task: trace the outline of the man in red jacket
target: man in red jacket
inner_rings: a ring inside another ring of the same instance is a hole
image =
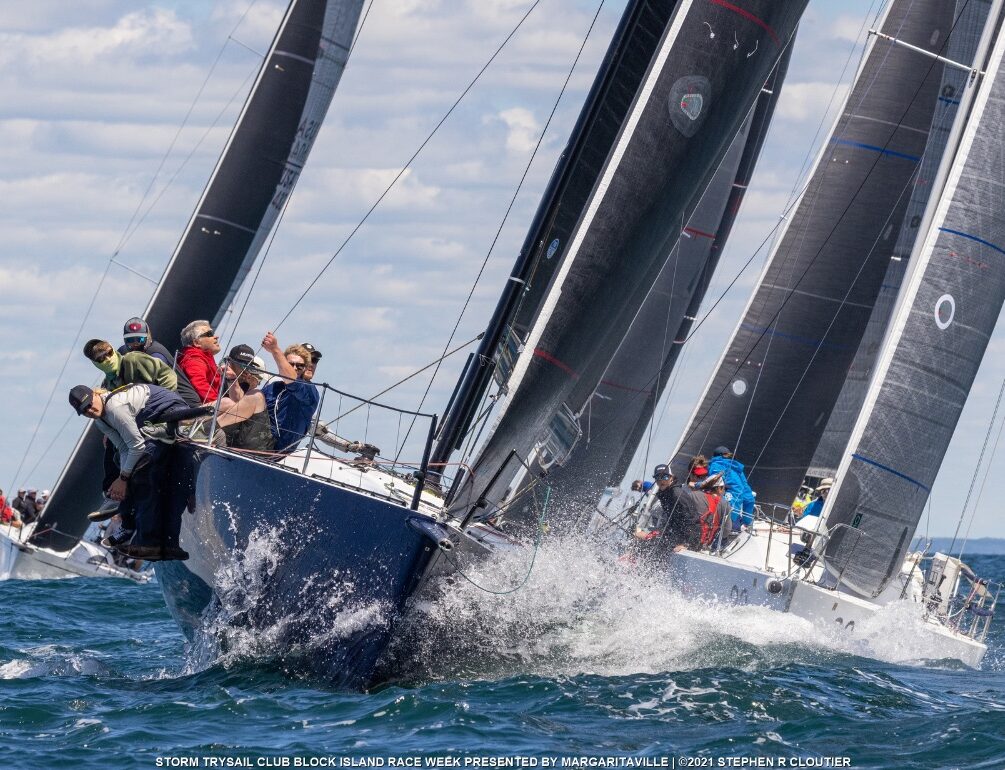
[[[207,320],[195,320],[187,325],[181,332],[182,349],[176,362],[204,403],[216,403],[222,382],[222,373],[214,357],[221,349],[218,338]]]

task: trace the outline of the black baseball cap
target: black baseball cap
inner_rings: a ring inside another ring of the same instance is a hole
[[[89,387],[84,385],[77,385],[72,388],[69,393],[69,403],[75,410],[78,415],[82,414],[92,403],[94,395],[94,391]]]
[[[668,478],[672,476],[670,468],[667,464],[658,464],[654,469],[653,474],[654,478],[658,480],[662,477],[663,478]]]
[[[317,363],[322,357],[322,353],[315,348],[311,343],[305,342],[300,345],[309,352],[311,357],[312,363]]]
[[[726,446],[722,445],[723,446],[716,447],[713,453],[713,456],[720,456],[724,455],[731,454],[731,450]]]
[[[255,356],[254,350],[249,345],[243,344],[239,344],[231,349],[227,357],[228,360],[245,368],[253,365]]]

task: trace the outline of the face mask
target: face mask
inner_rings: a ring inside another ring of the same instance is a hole
[[[93,362],[94,364],[99,370],[108,375],[114,375],[118,371],[120,364],[120,357],[117,352],[113,351],[111,356],[99,363],[97,362]]]

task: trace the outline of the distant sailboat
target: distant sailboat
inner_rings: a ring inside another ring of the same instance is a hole
[[[675,572],[686,590],[768,606],[854,630],[884,605],[903,599],[924,604],[923,634],[933,657],[952,657],[976,667],[987,649],[983,643],[1000,588],[978,579],[960,561],[938,554],[924,577],[919,554],[904,558],[1005,297],[1005,278],[990,266],[1000,263],[1005,237],[1005,143],[1005,79],[1002,4],[961,3],[958,19],[947,3],[894,1],[870,47],[841,117],[807,188],[686,431],[675,461],[724,444],[751,465],[750,479],[765,510],[773,503],[785,511],[806,474],[868,322],[883,324],[883,310],[873,312],[889,262],[905,257],[898,231],[913,244],[905,278],[859,414],[845,446],[821,520],[784,526],[762,519],[718,553],[682,553],[674,555]],[[948,106],[956,113],[952,131],[927,131],[934,118],[937,128]],[[923,154],[930,170],[922,191],[915,169]],[[904,222],[909,186],[915,186],[912,217]],[[970,579],[970,592],[957,596],[965,576]],[[946,75],[934,54],[947,56]]]

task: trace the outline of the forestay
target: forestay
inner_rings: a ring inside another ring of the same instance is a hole
[[[830,575],[864,596],[876,596],[897,572],[918,523],[1005,299],[1005,72],[1002,67],[1005,44],[1000,18],[993,18],[994,43],[970,113],[943,192],[932,217],[932,224],[916,252],[862,410],[838,472],[837,484],[823,511],[832,537],[826,550],[826,561]]]
[[[681,0],[665,30],[616,143],[604,161],[604,169],[566,246],[566,257],[552,281],[507,383],[509,393],[471,473],[451,500],[455,510],[465,510],[482,498],[498,503],[520,468],[501,470],[513,452],[545,469],[566,459],[581,431],[576,419],[597,386],[698,200],[698,192],[706,187],[795,29],[806,2]]]
[[[760,277],[759,283],[689,423],[673,460],[682,466],[693,456],[725,445],[748,467],[750,480],[761,502],[789,504],[802,482],[879,294],[926,144],[941,81],[942,65],[934,66],[918,52],[872,39],[843,108],[816,162],[811,177]],[[880,29],[910,44],[939,53],[952,26],[953,5],[942,0],[900,0],[889,7]]]
[[[230,138],[144,315],[156,336],[169,347],[176,344],[178,331],[191,320],[205,318],[217,324],[241,285],[284,206],[302,170],[343,71],[362,6],[362,0],[292,0]],[[62,549],[71,548],[87,528],[86,513],[95,508],[101,492],[102,450],[98,431],[88,426],[56,484],[36,531],[34,543]]]

